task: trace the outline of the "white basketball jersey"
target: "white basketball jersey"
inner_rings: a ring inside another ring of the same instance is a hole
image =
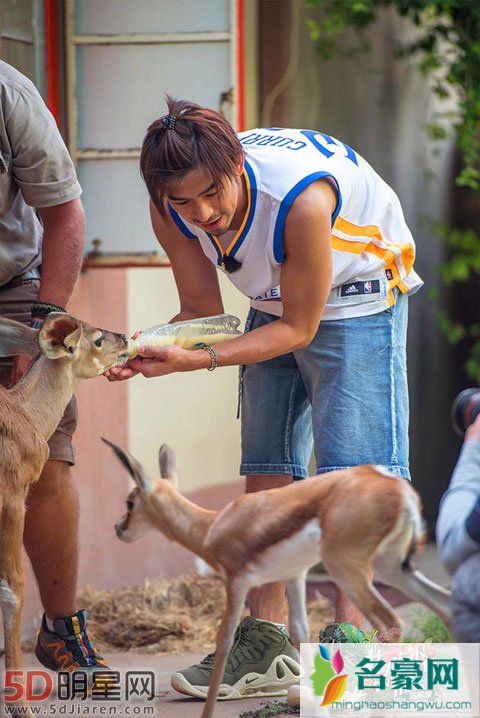
[[[301,192],[312,183],[322,178],[329,178],[336,185],[338,201],[332,220],[331,232],[333,263],[332,287],[322,318],[328,320],[373,314],[383,311],[394,303],[393,289],[397,287],[403,293],[412,293],[422,286],[422,281],[413,269],[415,245],[396,195],[363,158],[342,142],[318,131],[270,128],[252,130],[238,134],[245,153],[244,177],[247,190],[247,209],[241,225],[225,252],[217,238],[185,220],[170,206],[170,212],[177,225],[187,237],[199,240],[204,253],[222,272],[224,255],[233,257],[241,263],[240,270],[227,274],[231,282],[245,295],[251,299],[251,306],[281,317],[280,274],[284,260],[283,237],[285,223],[290,207]]]

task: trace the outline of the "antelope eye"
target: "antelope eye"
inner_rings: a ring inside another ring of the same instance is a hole
[[[100,337],[100,338],[94,341],[95,346],[101,348],[103,343],[103,337]]]
[[[134,506],[134,501],[129,499],[129,500],[126,501],[126,506],[128,511],[130,512],[133,510]]]

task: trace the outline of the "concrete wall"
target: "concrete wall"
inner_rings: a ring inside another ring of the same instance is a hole
[[[240,451],[240,422],[236,419],[238,396],[238,367],[225,367],[212,372],[207,371],[179,374],[148,380],[138,376],[128,383],[128,444],[132,452],[141,459],[152,473],[157,474],[157,455],[159,446],[166,441],[176,451],[180,461],[182,488],[187,491],[205,485],[218,485],[234,479],[238,474]],[[128,321],[129,332],[167,321],[179,311],[178,298],[171,268],[159,269],[129,269],[127,275]],[[242,329],[249,302],[221,275],[225,311],[242,319]]]
[[[322,61],[309,35],[306,19],[319,17],[319,10],[302,2],[269,0],[261,3],[261,52],[262,124],[320,129],[346,142],[359,152],[397,192],[417,245],[417,269],[426,286],[412,298],[410,305],[409,344],[409,365],[411,416],[411,461],[415,485],[422,494],[429,526],[433,528],[439,499],[446,487],[460,444],[450,428],[449,414],[452,399],[456,392],[453,353],[438,328],[434,316],[435,306],[429,297],[430,287],[438,282],[438,264],[445,258],[446,250],[435,228],[435,223],[449,221],[453,187],[453,137],[439,145],[433,145],[426,134],[425,125],[433,120],[442,108],[425,79],[421,76],[413,59],[395,60],[393,51],[397,44],[414,38],[410,22],[400,19],[393,11],[384,11],[369,33],[372,48],[370,53],[357,55],[352,59],[337,54],[331,61]],[[344,50],[355,43],[351,35],[340,42]]]

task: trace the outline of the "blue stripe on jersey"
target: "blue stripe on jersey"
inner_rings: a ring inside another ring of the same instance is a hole
[[[249,213],[242,231],[234,244],[228,254],[228,256],[233,257],[243,243],[251,226],[255,214],[257,191],[257,187],[255,175],[253,170],[247,159],[245,159],[244,165],[250,192],[250,200]],[[207,234],[217,253],[217,264],[220,266],[223,260],[223,254],[214,238],[211,234]]]
[[[246,237],[250,228],[255,215],[257,192],[257,187],[255,175],[253,170],[246,157],[244,164],[250,187],[250,209],[248,217],[243,230],[229,253],[230,256],[234,256],[242,244]]]
[[[198,239],[196,235],[191,232],[175,209],[168,203],[168,208],[173,219],[176,225],[185,236],[190,239]]]
[[[338,196],[337,205],[331,219],[331,225],[333,225],[342,205],[342,199],[340,189],[336,180],[332,175],[327,172],[315,172],[301,179],[287,194],[282,201],[277,216],[274,232],[273,240],[274,258],[279,263],[283,263],[285,259],[282,244],[284,228],[288,213],[293,203],[300,193],[308,186],[314,182],[325,177],[330,177],[334,180],[338,190]]]
[[[206,233],[212,245],[216,251],[217,253],[217,265],[221,267],[223,260],[223,253],[220,248],[213,235]]]
[[[337,190],[337,204],[331,218],[331,225],[333,228],[333,226],[342,206],[342,196],[340,188],[337,181],[335,177],[331,176],[335,183]]]

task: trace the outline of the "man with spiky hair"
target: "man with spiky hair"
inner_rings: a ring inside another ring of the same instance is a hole
[[[246,475],[247,493],[281,486],[306,477],[314,438],[317,474],[366,463],[383,464],[392,472],[408,479],[408,395],[406,373],[407,297],[423,284],[413,269],[415,247],[396,194],[355,150],[325,133],[310,130],[261,128],[236,134],[221,114],[190,102],[168,98],[168,113],[149,126],[142,148],[141,171],[150,195],[150,212],[155,233],[171,263],[180,299],[181,311],[172,321],[217,314],[224,310],[216,271],[221,270],[252,303],[244,335],[214,347],[202,345],[198,351],[187,351],[178,347],[146,348],[127,367],[109,372],[109,379],[127,379],[139,372],[148,377],[239,364],[242,423],[242,461],[239,473]],[[298,678],[298,665],[283,622],[285,610],[284,585],[276,582],[250,592],[250,616],[241,623],[228,661],[222,698],[238,698],[255,695],[282,695]],[[328,627],[319,640],[347,640],[353,629],[357,638],[364,619],[344,594],[336,592],[336,625]],[[174,674],[171,685],[187,695],[205,697],[213,663],[210,656],[199,664]]]

